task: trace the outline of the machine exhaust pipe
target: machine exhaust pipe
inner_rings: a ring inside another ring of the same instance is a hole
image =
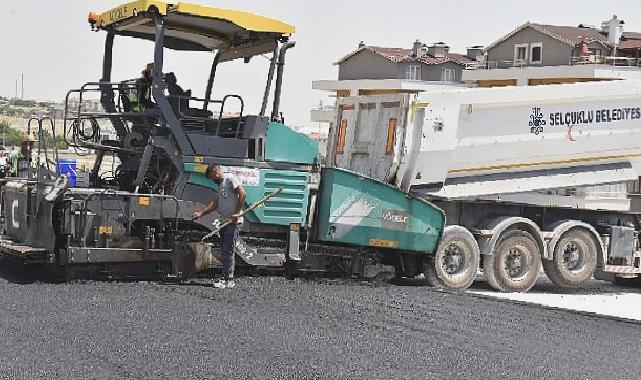
[[[275,88],[275,92],[271,117],[271,121],[275,121],[279,120],[279,113],[280,99],[282,87],[282,81],[285,59],[286,51],[291,48],[295,46],[295,42],[293,40],[282,45],[280,49],[278,60],[277,76],[276,81]]]
[[[263,99],[259,116],[262,118],[265,114],[267,106],[270,89],[274,74],[276,65],[278,60],[278,45],[276,42],[275,44],[272,57],[270,64],[267,81],[266,85]]]
[[[220,50],[218,50],[215,55],[212,64],[206,88],[205,95],[205,100],[203,106],[203,110],[207,110],[209,102],[210,102],[213,85],[215,79],[217,68],[221,54]]]

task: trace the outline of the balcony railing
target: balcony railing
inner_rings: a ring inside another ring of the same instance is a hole
[[[517,67],[524,67],[528,66],[528,62],[525,60],[515,60],[517,61],[509,60],[503,61],[491,61],[473,62],[466,64],[466,70],[480,70],[501,69]]]
[[[622,57],[614,56],[610,57],[598,56],[588,56],[584,57],[571,57],[567,66],[596,64],[623,67],[641,67],[641,58]],[[466,70],[480,70],[503,69],[512,68],[535,67],[546,66],[540,63],[530,63],[526,60],[506,60],[504,61],[495,61],[473,62],[466,64]],[[563,65],[554,65],[557,66],[565,66]]]
[[[310,117],[312,122],[317,122],[330,123],[334,121],[335,115],[335,110],[336,110],[334,106],[320,106],[311,110]]]
[[[589,56],[587,57],[571,57],[567,66],[586,65],[604,65],[620,67],[641,67],[641,58]],[[515,61],[497,61],[471,62],[465,65],[465,70],[484,70],[517,68],[530,67],[536,67],[547,66],[539,63],[529,63],[524,60],[517,60]],[[564,65],[553,65],[556,66],[566,66]]]
[[[638,58],[627,57],[611,56],[589,56],[587,57],[571,57],[570,61],[570,65],[598,64],[614,66],[633,67],[641,67],[641,60]]]

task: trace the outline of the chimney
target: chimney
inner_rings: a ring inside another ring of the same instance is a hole
[[[467,48],[466,50],[467,50],[466,56],[476,61],[481,61],[484,56],[484,50],[483,46],[477,45],[476,46],[472,46]]]
[[[423,45],[421,41],[419,39],[415,39],[417,40],[413,43],[412,52],[412,57],[414,57],[418,58],[422,56],[422,49]]]
[[[601,28],[602,32],[608,37],[608,41],[613,44],[618,44],[620,38],[623,32],[623,28],[624,22],[623,20],[619,20],[615,14],[611,19],[603,22]]]
[[[432,56],[437,58],[441,58],[445,57],[445,55],[449,53],[449,46],[448,46],[443,42],[438,42],[427,48],[427,53]]]
[[[590,55],[589,47],[587,42],[583,37],[581,41],[579,44],[579,56],[585,59],[589,58],[591,54]]]

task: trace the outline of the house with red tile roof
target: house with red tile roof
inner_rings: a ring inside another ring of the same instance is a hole
[[[549,66],[570,65],[578,63],[601,63],[611,56],[630,57],[641,45],[641,33],[623,33],[624,22],[615,15],[609,20],[603,22],[600,28],[583,24],[576,26],[568,26],[552,25],[526,22],[486,47],[486,60],[488,68],[522,67],[527,66]]]
[[[340,59],[334,64],[339,66],[339,80],[386,79],[395,79],[419,81],[455,82],[461,82],[461,72],[465,69],[466,65],[474,62],[477,57],[482,56],[482,47],[469,48],[467,54],[459,54],[450,52],[447,44],[440,42],[427,46],[416,39],[411,48],[393,48],[367,45],[363,42],[359,43],[358,48]]]
[[[641,60],[641,33],[633,32],[623,32],[617,47],[617,51],[618,55],[624,56]]]

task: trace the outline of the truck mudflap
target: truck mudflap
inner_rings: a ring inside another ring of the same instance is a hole
[[[416,197],[390,185],[344,169],[327,168],[322,171],[320,200],[318,209],[317,232],[320,241],[384,249],[431,253],[435,251],[445,225],[445,214],[441,209],[423,199]]]

